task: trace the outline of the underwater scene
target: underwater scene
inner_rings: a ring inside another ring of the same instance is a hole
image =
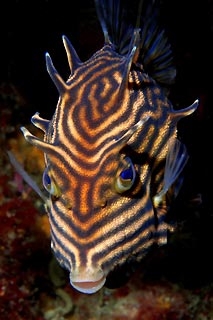
[[[213,320],[213,207],[212,200],[213,158],[212,129],[213,113],[212,82],[213,0],[207,0],[197,3],[191,1],[103,0],[55,1],[45,0],[28,2],[17,0],[10,2],[7,9],[8,25],[17,26],[22,22],[25,28],[14,28],[3,35],[3,61],[0,93],[0,215],[0,320]]]

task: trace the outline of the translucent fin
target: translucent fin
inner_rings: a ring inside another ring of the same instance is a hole
[[[141,40],[139,60],[144,66],[145,71],[153,78],[158,82],[163,85],[170,85],[174,83],[176,76],[176,70],[173,59],[173,55],[170,44],[163,28],[159,24],[158,17],[160,9],[159,6],[159,1],[154,1],[154,3],[148,6],[146,13],[141,20],[141,34],[142,32]]]
[[[176,69],[173,62],[173,56],[170,44],[164,30],[159,24],[158,18],[160,10],[160,1],[156,0],[142,0],[134,2],[130,1],[112,0],[95,0],[97,13],[105,38],[105,43],[112,43],[117,52],[122,55],[128,55],[135,45],[137,49],[137,61],[134,60],[134,63],[142,64],[146,73],[161,84],[165,86],[173,84],[176,76]],[[140,34],[137,43],[134,43],[135,33]]]
[[[163,187],[161,191],[156,195],[154,196],[153,200],[156,207],[157,207],[162,200],[164,195],[165,195],[171,186],[172,186],[179,176],[187,162],[188,158],[188,154],[185,145],[181,143],[178,139],[174,138],[173,137],[170,141],[169,146],[166,162],[164,176]],[[179,185],[178,189],[178,191],[180,187]],[[176,194],[177,196],[177,192],[176,190]]]
[[[105,40],[105,44],[113,44],[117,52],[126,55],[129,51],[129,47],[134,29],[127,21],[127,12],[126,3],[122,3],[122,1],[118,0],[95,0],[96,9],[99,20],[101,25]]]
[[[23,168],[19,162],[17,160],[14,155],[11,151],[7,151],[7,153],[9,157],[11,163],[19,174],[23,177],[24,181],[38,194],[44,202],[46,204],[48,204],[49,200],[43,193],[38,186],[28,174]]]

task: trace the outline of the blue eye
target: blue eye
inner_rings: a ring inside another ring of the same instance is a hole
[[[133,179],[133,175],[134,175],[132,166],[130,166],[130,167],[120,173],[120,177],[125,180],[131,180]]]
[[[121,193],[127,191],[133,186],[135,179],[136,175],[134,166],[130,158],[127,157],[123,159],[124,164],[124,168],[116,178],[115,183],[115,190],[119,193]]]
[[[48,174],[48,169],[47,167],[44,171],[43,176],[43,184],[45,188],[49,193],[51,189],[51,179],[49,175]]]
[[[60,192],[59,188],[57,186],[52,180],[50,176],[50,171],[48,166],[44,171],[43,176],[43,183],[44,187],[48,192],[49,193],[54,196],[57,197],[59,197],[61,193]]]
[[[49,189],[51,184],[51,180],[49,176],[46,171],[44,171],[43,178],[43,184],[46,190],[47,189],[48,190]]]

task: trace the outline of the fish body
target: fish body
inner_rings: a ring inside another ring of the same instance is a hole
[[[168,195],[176,196],[179,190],[182,171],[188,159],[186,147],[177,139],[177,123],[179,119],[192,113],[198,107],[198,101],[183,110],[174,110],[164,87],[174,82],[175,74],[170,46],[164,33],[157,25],[154,4],[146,10],[144,17],[134,25],[126,23],[125,18],[127,13],[119,1],[101,1],[96,0],[95,4],[105,40],[104,46],[86,61],[82,62],[66,36],[62,36],[69,63],[70,73],[68,80],[64,81],[55,68],[49,55],[46,54],[47,69],[59,93],[59,98],[54,115],[50,121],[42,118],[37,112],[32,118],[32,123],[44,132],[44,140],[34,137],[25,127],[21,128],[26,140],[44,152],[46,168],[43,175],[43,184],[49,195],[45,196],[34,186],[26,172],[20,172],[25,179],[43,199],[48,213],[51,231],[51,247],[61,266],[69,271],[71,285],[79,291],[88,294],[96,292],[103,286],[110,271],[132,259],[140,261],[154,244],[165,244],[167,240],[167,233],[170,228],[166,221],[166,214],[169,209]],[[139,11],[144,12],[139,2]],[[12,160],[17,169],[20,170]]]

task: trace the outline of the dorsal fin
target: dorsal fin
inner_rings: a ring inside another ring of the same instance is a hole
[[[146,72],[159,83],[163,85],[170,85],[174,83],[176,75],[176,69],[174,65],[173,56],[170,44],[163,28],[159,24],[158,17],[160,9],[158,1],[153,1],[153,5],[147,7],[146,13],[141,22],[141,39],[139,60],[143,65]]]
[[[117,52],[122,55],[127,55],[136,44],[137,50],[137,62],[143,65],[145,72],[159,83],[163,85],[170,85],[174,82],[176,75],[176,71],[173,60],[171,47],[163,29],[158,23],[159,5],[159,0],[139,0],[135,2],[116,0],[95,0],[97,13],[105,38],[105,43],[112,43]],[[134,34],[136,31],[141,33],[137,44],[133,43],[135,38]],[[136,3],[134,10],[130,10],[132,5]]]
[[[130,17],[129,10],[128,1],[122,0],[95,0],[96,9],[98,18],[100,22],[104,36],[105,44],[113,43],[115,49],[119,54],[124,55],[128,54],[133,48],[134,44],[131,45],[132,38],[134,33],[134,29],[136,29],[140,26],[135,25],[138,23],[137,14],[136,15],[136,19],[132,24]],[[138,2],[143,3],[143,0],[141,0]],[[132,2],[131,5],[132,8]]]

